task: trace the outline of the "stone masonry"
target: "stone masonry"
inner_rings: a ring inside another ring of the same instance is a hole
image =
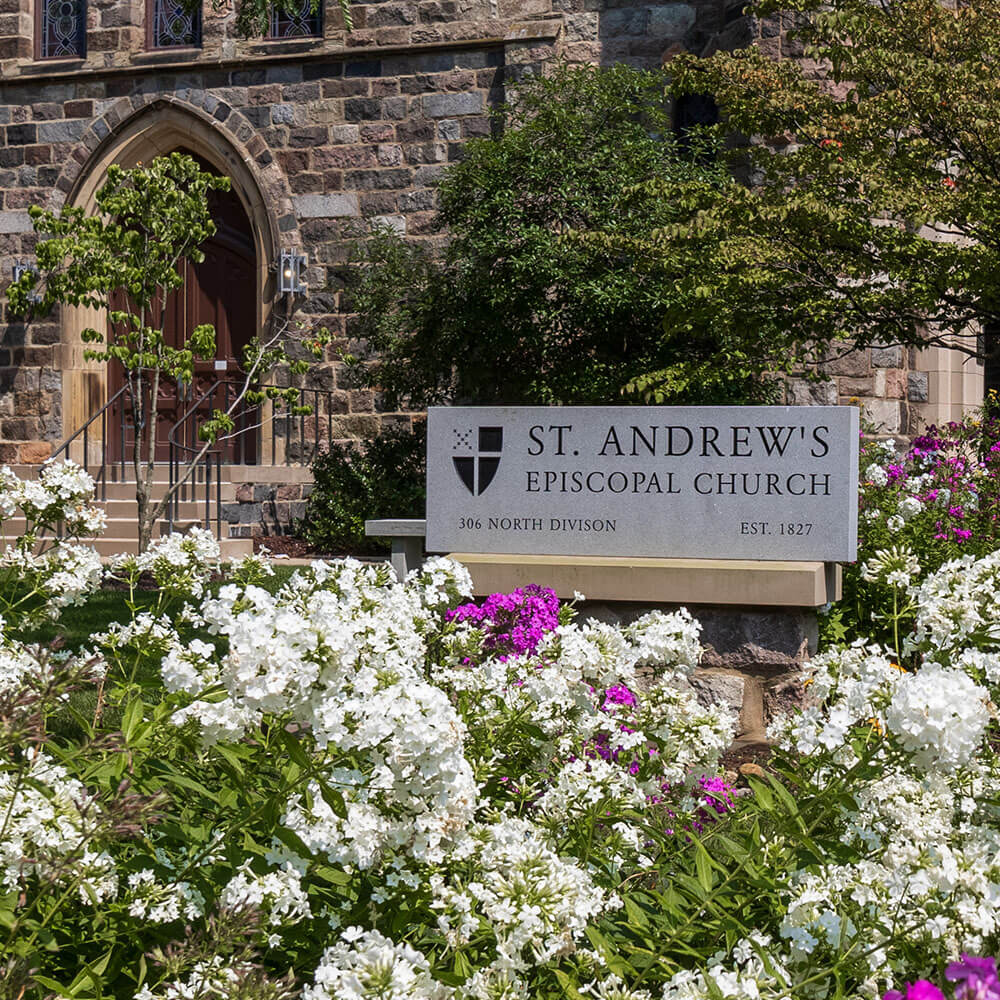
[[[308,295],[300,308],[305,319],[331,328],[337,339],[310,384],[328,391],[335,439],[359,438],[376,430],[386,418],[377,412],[375,395],[342,387],[333,357],[348,341],[339,301],[349,244],[375,219],[414,239],[434,241],[435,181],[468,138],[490,133],[489,109],[505,98],[507,84],[555,59],[659,65],[666,52],[682,48],[700,51],[725,31],[735,8],[724,0],[655,3],[632,0],[390,0],[352,5],[353,29],[347,32],[338,4],[327,2],[322,37],[288,40],[241,40],[234,35],[232,12],[205,5],[202,47],[146,50],[145,6],[135,0],[90,0],[87,16],[87,53],[84,59],[35,60],[33,0],[0,0],[0,290],[11,278],[14,261],[30,257],[35,243],[27,210],[33,203],[56,208],[73,197],[93,164],[138,117],[181,111],[211,129],[228,157],[237,156],[254,177],[282,245],[299,248],[309,256]],[[67,393],[58,376],[65,366],[65,324],[58,314],[25,326],[0,315],[0,461],[43,461],[69,429]],[[75,401],[76,412],[86,413],[101,405],[101,390],[93,390],[95,406]]]

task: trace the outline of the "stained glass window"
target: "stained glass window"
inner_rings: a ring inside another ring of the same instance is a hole
[[[41,7],[39,42],[39,57],[45,59],[51,58],[82,57],[85,53],[85,25],[86,15],[85,0],[39,0]]]
[[[321,4],[317,4],[315,11],[312,0],[292,0],[291,12],[276,6],[272,8],[270,38],[291,38],[317,36],[322,34]]]
[[[179,46],[192,47],[201,45],[201,4],[193,8],[186,4],[177,0],[152,0],[151,48],[162,48]]]

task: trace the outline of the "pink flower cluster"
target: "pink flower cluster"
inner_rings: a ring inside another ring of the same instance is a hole
[[[979,957],[963,954],[960,962],[950,962],[945,971],[945,979],[955,984],[954,991],[955,1000],[1000,1000],[1000,986],[995,959],[991,957]],[[922,979],[906,985],[905,991],[891,990],[884,995],[883,1000],[945,1000],[945,995],[940,988],[928,980]]]
[[[469,621],[485,631],[484,649],[504,661],[508,656],[534,653],[545,634],[558,626],[559,599],[553,590],[532,584],[505,594],[492,594],[480,605],[470,603],[458,606],[447,613],[447,620],[456,622]]]

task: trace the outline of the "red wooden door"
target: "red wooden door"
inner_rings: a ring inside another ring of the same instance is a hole
[[[164,321],[164,340],[171,347],[180,347],[199,324],[212,323],[217,334],[215,359],[196,360],[192,385],[184,385],[162,375],[158,393],[155,460],[169,460],[169,434],[176,422],[211,388],[213,392],[197,406],[199,415],[208,415],[215,409],[225,409],[237,390],[242,366],[243,350],[256,331],[256,263],[249,221],[235,192],[210,192],[210,205],[218,233],[201,247],[206,259],[197,265],[185,260],[180,266],[183,284],[169,296]],[[109,460],[130,462],[135,433],[130,410],[123,397],[109,412]],[[257,462],[256,411],[236,413],[237,435],[223,444],[223,461],[252,464]],[[125,383],[121,364],[111,361],[108,376],[108,399]],[[188,420],[180,433],[187,444],[197,445],[197,417]]]

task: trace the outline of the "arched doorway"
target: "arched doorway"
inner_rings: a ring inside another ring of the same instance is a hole
[[[169,461],[171,429],[187,414],[188,418],[173,436],[182,449],[198,448],[197,417],[210,415],[214,409],[226,409],[238,391],[244,350],[257,331],[253,294],[257,268],[252,225],[236,191],[211,190],[207,201],[217,233],[202,245],[203,262],[182,261],[179,269],[183,284],[169,297],[164,320],[164,340],[170,347],[180,348],[197,326],[210,323],[217,333],[215,358],[195,361],[193,382],[189,385],[166,379],[160,382],[157,398],[156,461]],[[223,461],[254,465],[258,458],[255,409],[237,412],[235,434],[220,444]],[[129,418],[130,408],[120,399],[112,403],[109,415],[109,459],[112,464],[131,460],[135,432]],[[107,399],[112,399],[124,383],[124,372],[116,363],[108,369]],[[183,147],[176,150],[196,158],[202,170],[219,175],[217,168],[192,151]]]
[[[207,249],[211,251],[189,288],[199,290],[198,301],[186,298],[176,306],[190,316],[203,315],[218,328],[219,362],[237,358],[245,341],[268,327],[276,280],[271,264],[278,255],[278,221],[263,196],[252,159],[240,153],[233,141],[211,117],[173,101],[157,100],[122,122],[96,149],[69,192],[66,202],[91,214],[96,208],[95,196],[112,162],[128,168],[180,149],[197,157],[204,168],[230,177],[232,191],[212,205],[219,233]],[[88,327],[103,330],[108,322],[103,310],[80,307],[63,309],[59,361],[63,385],[63,432],[68,439],[114,394],[115,366],[86,360],[81,333]],[[92,426],[86,459],[77,440],[73,458],[99,463],[105,446],[100,421]],[[244,455],[243,461],[272,462],[270,438],[265,438],[261,453]],[[240,291],[238,300],[199,294],[213,287]],[[197,373],[202,387],[207,377],[216,375],[214,361]],[[115,430],[109,419],[106,434],[110,447]],[[220,281],[208,277],[212,271],[229,276]]]

